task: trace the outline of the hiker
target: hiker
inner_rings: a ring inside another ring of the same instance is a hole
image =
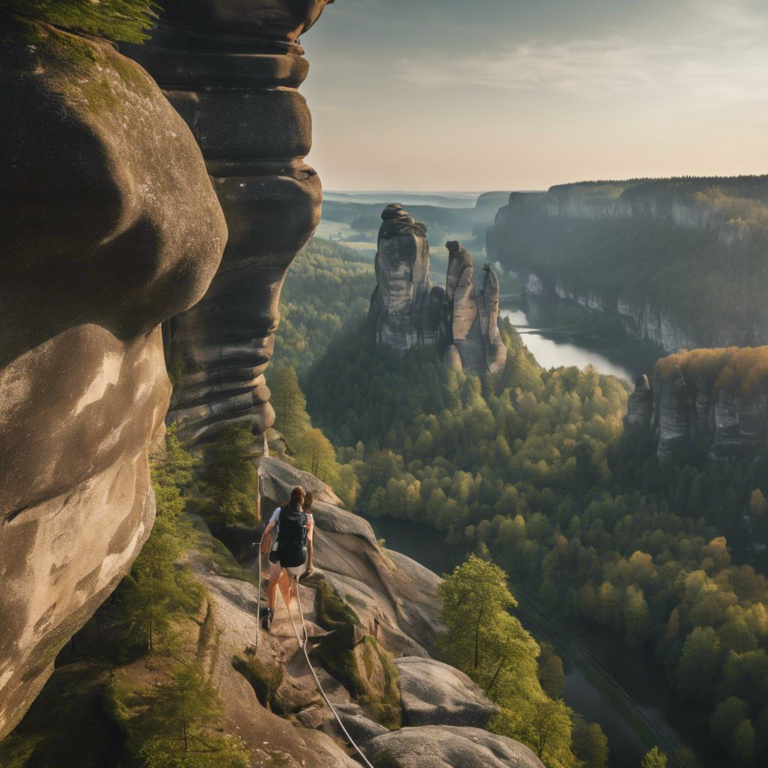
[[[268,630],[273,622],[277,590],[279,585],[289,611],[291,595],[298,596],[296,583],[299,578],[312,573],[312,541],[314,522],[312,514],[305,511],[306,495],[302,488],[296,486],[291,493],[290,502],[275,510],[264,532],[263,537],[269,536],[276,527],[277,532],[269,554],[270,564],[268,594],[268,608],[262,619],[262,626]],[[293,577],[290,589],[285,589],[285,579]]]

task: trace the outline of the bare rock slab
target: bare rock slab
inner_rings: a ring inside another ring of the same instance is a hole
[[[399,674],[404,722],[410,726],[443,725],[458,725],[484,728],[491,717],[498,713],[498,708],[468,676],[456,669],[433,659],[420,657],[403,657],[394,661]]]
[[[368,744],[366,750],[371,757],[375,758],[388,768],[543,768],[543,764],[529,748],[509,738],[471,727],[427,726],[418,728],[406,728],[375,737]]]

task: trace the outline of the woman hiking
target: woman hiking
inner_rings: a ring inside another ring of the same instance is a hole
[[[281,577],[288,578],[293,577],[290,589],[285,589],[280,583],[281,591],[286,599],[286,605],[290,611],[290,600],[293,595],[298,598],[297,587],[297,580],[303,576],[312,574],[312,543],[314,524],[311,508],[312,498],[310,493],[308,506],[305,492],[301,487],[295,487],[291,493],[290,502],[275,510],[263,535],[264,539],[277,529],[274,542],[269,553],[270,564],[268,594],[268,607],[262,619],[262,628],[269,630],[273,621],[277,590]]]

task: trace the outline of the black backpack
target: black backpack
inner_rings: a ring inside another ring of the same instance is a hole
[[[292,505],[282,508],[278,521],[277,544],[276,548],[279,561],[283,567],[297,567],[305,563],[308,555],[308,515],[299,507]]]

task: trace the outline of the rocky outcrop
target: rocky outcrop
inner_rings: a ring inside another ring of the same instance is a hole
[[[491,717],[499,712],[498,708],[468,676],[456,669],[433,659],[417,657],[404,657],[394,661],[399,677],[404,725],[415,726],[446,724],[484,728]]]
[[[636,380],[634,391],[629,395],[627,405],[627,413],[625,419],[626,425],[630,427],[638,426],[644,429],[648,429],[650,425],[653,414],[653,395],[647,375],[642,375]]]
[[[456,241],[446,242],[449,258],[445,288],[432,286],[429,276],[429,249],[425,225],[417,222],[397,204],[392,204],[383,209],[376,261],[376,287],[371,299],[369,318],[375,328],[378,342],[403,352],[411,348],[434,345],[442,348],[447,369],[478,375],[485,372],[496,373],[504,370],[506,363],[506,350],[498,330],[499,300],[499,284],[492,265],[486,264],[479,276],[475,276],[474,264],[468,251]]]
[[[493,373],[503,371],[506,364],[506,351],[498,330],[499,300],[499,284],[491,264],[485,264],[479,280],[475,279],[471,254],[456,241],[449,241],[446,245],[449,252],[449,261],[446,285],[446,314],[449,344],[446,354],[446,366],[455,367],[453,348],[455,348],[464,371],[477,375],[486,371]]]
[[[439,287],[433,288],[429,277],[430,259],[425,225],[415,221],[399,204],[391,204],[384,209],[378,237],[378,247],[375,263],[377,284],[370,304],[370,318],[375,328],[379,342],[403,351],[415,347],[436,343],[438,337],[440,313],[443,302],[443,291]]]
[[[430,726],[419,728],[406,728],[373,738],[367,746],[367,751],[378,764],[394,768],[498,768],[543,768],[543,764],[530,749],[511,739],[476,728],[455,726]]]
[[[708,447],[711,457],[754,456],[768,453],[768,381],[763,360],[768,358],[768,348],[734,348],[703,350],[681,353],[662,359],[655,367],[649,384],[647,376],[640,377],[628,401],[627,426],[652,435],[657,442],[658,458],[684,457],[694,442]],[[734,372],[740,371],[741,379]]]
[[[309,70],[297,38],[317,21],[328,0],[258,0],[248,3],[231,0],[173,0],[163,3],[165,11],[150,42],[129,50],[150,72],[193,131],[201,147],[229,227],[229,241],[222,264],[205,298],[193,309],[173,318],[165,329],[167,360],[179,379],[169,419],[180,424],[184,436],[197,439],[211,437],[223,424],[238,421],[250,424],[255,434],[261,434],[275,421],[264,373],[270,359],[278,320],[281,285],[288,267],[320,220],[321,185],[315,171],[303,162],[311,147],[311,117],[305,101],[297,90]]]
[[[372,636],[387,648],[402,655],[425,656],[433,645],[435,631],[439,624],[435,593],[440,580],[435,574],[404,556],[380,548],[370,524],[362,518],[341,508],[341,503],[329,487],[310,474],[295,469],[283,461],[267,457],[261,459],[259,470],[264,509],[269,512],[289,498],[291,489],[297,485],[313,492],[316,500],[313,507],[317,528],[315,534],[317,544],[315,562],[325,573],[328,580],[341,597],[354,607],[362,626]]]
[[[49,676],[57,653],[103,602],[128,569],[152,527],[155,505],[149,482],[147,455],[162,433],[170,394],[159,323],[191,306],[203,295],[219,263],[227,229],[196,143],[188,129],[147,74],[108,44],[31,23],[5,26],[0,58],[0,111],[7,117],[0,126],[0,241],[5,252],[0,285],[0,583],[0,738],[19,721]]]

